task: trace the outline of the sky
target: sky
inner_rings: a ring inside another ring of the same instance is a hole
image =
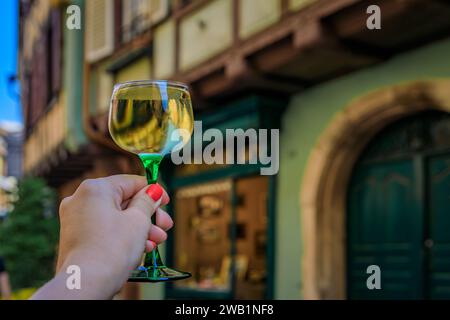
[[[21,123],[22,119],[20,103],[18,96],[18,86],[16,85],[11,87],[8,83],[9,76],[17,74],[17,66],[18,26],[18,0],[2,0],[0,6],[2,13],[2,18],[0,22],[0,29],[2,48],[0,48],[0,124],[6,125],[10,125],[13,123]]]

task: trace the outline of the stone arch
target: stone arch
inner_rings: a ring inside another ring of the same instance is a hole
[[[432,109],[450,112],[450,80],[440,80],[419,81],[382,88],[355,100],[335,117],[319,138],[314,148],[310,153],[301,187],[300,202],[303,246],[302,267],[303,297],[307,299],[346,299],[346,206],[347,188],[353,168],[361,152],[373,136],[387,125],[403,117],[422,111]]]

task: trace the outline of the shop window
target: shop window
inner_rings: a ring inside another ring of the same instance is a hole
[[[240,299],[265,299],[267,280],[267,206],[268,178],[260,176],[242,178],[234,180],[218,180],[202,184],[192,185],[178,189],[175,193],[175,219],[176,223],[174,255],[176,268],[189,271],[193,274],[192,278],[174,283],[175,289],[185,289],[197,291],[196,297],[203,293],[206,299],[209,293],[228,293],[226,297]]]
[[[188,270],[193,273],[193,277],[187,280],[176,283],[177,287],[203,290],[220,291],[230,291],[230,262],[231,242],[229,236],[229,228],[231,221],[231,181],[221,181],[212,183],[186,187],[176,191],[175,206],[177,227],[175,231],[175,258],[176,266],[180,269]]]
[[[235,184],[236,200],[235,213],[236,211],[236,265],[235,294],[233,298],[242,299],[263,299],[265,295],[267,283],[267,218],[268,214],[267,210],[268,196],[268,177],[256,176],[238,179]]]

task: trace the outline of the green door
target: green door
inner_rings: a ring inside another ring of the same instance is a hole
[[[348,297],[352,299],[399,299],[450,298],[450,118],[446,113],[428,112],[401,120],[389,126],[374,138],[363,153],[354,169],[348,193],[348,206],[347,285]],[[380,268],[381,289],[369,290],[366,283],[369,276],[366,269],[373,264]]]
[[[429,293],[429,297],[433,299],[450,299],[450,155],[431,157],[427,164],[428,174],[427,184],[429,203],[428,202],[429,220],[429,237],[427,241],[427,247],[429,247],[429,258],[428,265],[429,279],[428,283]]]

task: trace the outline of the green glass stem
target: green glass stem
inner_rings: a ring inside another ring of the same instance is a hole
[[[160,164],[163,157],[161,155],[153,154],[140,154],[139,156],[144,166],[146,174],[147,181],[149,185],[157,182],[158,175],[159,169]],[[159,253],[158,246],[151,252],[146,254],[144,260],[144,267],[148,268],[152,266],[156,268],[157,267],[164,266],[164,264]],[[152,214],[152,223],[156,225],[156,214]]]

